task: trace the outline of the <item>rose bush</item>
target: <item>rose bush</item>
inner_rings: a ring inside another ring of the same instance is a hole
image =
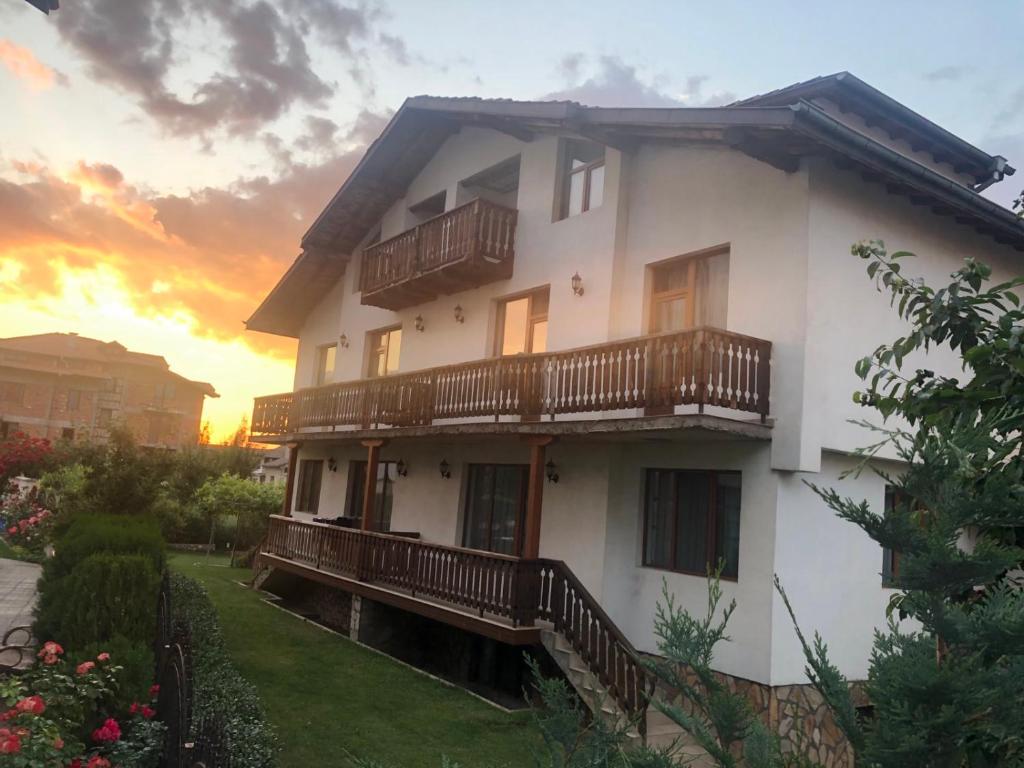
[[[0,679],[0,736],[0,767],[30,768],[154,768],[158,763],[164,728],[155,718],[156,712],[148,703],[133,702],[127,711],[117,712],[117,680],[120,669],[105,652],[92,659],[73,664],[65,658],[64,649],[57,643],[49,640],[38,652],[36,665],[22,675]]]
[[[27,555],[28,559],[41,560],[46,545],[50,543],[54,519],[51,511],[41,504],[36,492],[20,493],[12,483],[0,500],[0,523],[3,527],[0,535],[13,547]]]

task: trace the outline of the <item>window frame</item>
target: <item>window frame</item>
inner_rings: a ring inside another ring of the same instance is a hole
[[[294,511],[314,515],[318,515],[320,497],[322,492],[322,483],[324,459],[300,459],[297,473],[294,506]],[[316,494],[312,493],[312,477],[307,485],[307,472],[313,472],[313,465],[319,465],[319,470],[315,472],[316,478]],[[312,496],[312,508],[302,508],[310,502]]]
[[[472,485],[472,477],[477,468],[492,467],[496,469],[500,467],[514,467],[520,470],[520,494],[513,536],[513,557],[521,557],[524,542],[529,476],[529,465],[510,462],[476,462],[466,465],[464,492],[464,501],[462,505],[462,529],[459,539],[461,548],[498,554],[505,554],[492,549],[473,547],[468,544],[471,528],[470,512],[473,498],[470,492]],[[491,496],[492,503],[488,515],[488,545],[493,547],[494,521],[494,488],[492,483]],[[497,482],[497,473],[495,472],[493,482]]]
[[[397,462],[380,460],[378,464],[378,476],[383,470],[384,476],[384,487],[382,495],[375,493],[373,522],[375,526],[373,530],[379,532],[389,532],[391,528],[391,518],[393,511],[395,480],[390,477],[392,469],[397,476]],[[350,460],[348,476],[345,509],[348,518],[362,519],[362,505],[368,466],[367,460]],[[383,524],[383,502],[390,488],[392,507],[389,511],[386,528]]]
[[[642,567],[701,577],[707,577],[707,572],[679,567],[677,562],[679,527],[679,478],[685,475],[706,475],[709,483],[707,520],[704,545],[705,559],[708,566],[713,568],[717,565],[718,525],[719,518],[718,501],[718,478],[723,475],[732,475],[740,478],[740,518],[742,522],[742,470],[681,469],[664,467],[650,467],[644,469],[644,479],[641,523],[643,527],[641,549],[641,563]],[[664,565],[648,562],[648,542],[649,524],[648,491],[652,473],[672,472],[672,504],[671,565]],[[734,582],[739,580],[739,554],[737,551],[736,575],[721,574],[720,580]],[[712,562],[712,555],[717,558]]]
[[[564,220],[587,212],[594,209],[591,205],[592,177],[594,170],[605,167],[607,159],[607,147],[599,143],[582,139],[564,139],[562,147],[560,166],[558,220]],[[601,147],[602,154],[599,159],[593,160],[575,168],[571,168],[572,156],[571,147],[573,143],[589,144]],[[572,177],[578,174],[583,174],[583,185],[581,207],[580,213],[570,213],[569,206]],[[604,194],[604,179],[602,179],[602,203],[596,208],[603,206]]]
[[[338,345],[335,341],[334,343],[323,344],[316,346],[316,352],[314,376],[314,386],[322,386],[332,383],[334,374],[337,366]],[[332,367],[329,373],[326,370],[325,365],[327,353],[332,349],[334,350],[334,355]],[[327,379],[330,374],[331,380]]]
[[[544,350],[534,350],[535,327],[539,322],[549,323],[550,305],[550,286],[544,286],[501,298],[496,301],[496,320],[493,344],[493,353],[495,357],[512,357],[523,354],[539,354],[547,351],[547,343]],[[527,350],[521,353],[503,353],[507,304],[524,299],[528,299],[526,322],[525,346]],[[546,294],[546,308],[542,313],[534,311],[535,299],[541,294]]]
[[[398,324],[368,331],[366,335],[366,346],[367,350],[365,372],[367,378],[382,378],[400,372],[401,339],[399,342],[399,356],[395,372],[388,374],[387,369],[387,359],[390,351],[391,335],[394,331],[402,332],[402,324]],[[376,372],[379,368],[379,353],[383,348],[383,359],[385,363],[385,372],[381,374]],[[374,344],[374,339],[379,336],[388,338],[387,344],[382,347],[378,344]],[[377,361],[378,365],[373,364]]]

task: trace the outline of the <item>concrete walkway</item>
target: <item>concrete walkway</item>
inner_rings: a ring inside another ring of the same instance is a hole
[[[0,644],[8,631],[14,627],[30,625],[32,621],[32,612],[36,598],[36,585],[41,573],[41,566],[35,564],[0,558]],[[0,659],[0,665],[17,663],[17,654],[3,653]],[[12,643],[19,645],[27,641],[24,633],[16,633],[10,639]],[[30,660],[32,655],[28,655],[24,661]]]

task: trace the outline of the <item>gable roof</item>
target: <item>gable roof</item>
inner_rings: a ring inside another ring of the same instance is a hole
[[[106,342],[72,333],[46,333],[0,339],[0,353],[5,350],[57,358],[80,360],[103,364],[125,364],[147,368],[162,372],[185,384],[199,388],[206,396],[219,397],[212,385],[206,382],[190,380],[170,370],[169,364],[162,356],[131,351],[116,341]]]
[[[1024,224],[1012,212],[982,197],[976,190],[942,174],[836,119],[809,99],[826,97],[852,108],[854,99],[865,119],[926,150],[983,184],[1015,172],[1002,157],[986,154],[847,73],[837,73],[717,108],[622,108],[590,107],[569,101],[531,102],[495,99],[418,96],[407,99],[303,237],[301,254],[247,322],[247,329],[297,337],[307,312],[329,291],[343,273],[352,252],[449,137],[465,126],[485,127],[506,133],[526,143],[539,133],[563,132],[578,135],[627,151],[646,141],[682,141],[726,145],[785,171],[794,173],[805,155],[824,155],[897,193],[970,225],[1000,241],[1024,251]]]

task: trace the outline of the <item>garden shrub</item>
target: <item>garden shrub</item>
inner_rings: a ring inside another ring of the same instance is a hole
[[[115,706],[119,709],[126,709],[133,701],[146,701],[149,697],[147,693],[154,681],[155,660],[151,644],[141,644],[119,634],[114,636],[108,641],[91,643],[76,652],[80,658],[95,657],[104,652],[108,653],[119,663],[114,669],[114,677],[116,684]]]
[[[36,624],[36,636],[57,638],[70,649],[80,650],[90,643],[107,642],[119,635],[132,642],[145,646],[155,638],[155,614],[161,574],[146,555],[97,553],[89,556],[76,565],[70,574],[54,583],[50,582],[41,594]]]
[[[101,552],[116,554],[138,554],[148,558],[156,571],[162,571],[165,563],[165,547],[156,521],[150,516],[131,517],[112,515],[84,514],[75,518],[66,531],[55,543],[55,555],[46,565],[41,590],[45,590],[45,582],[52,579],[58,579],[69,574],[75,566],[90,555]]]
[[[270,768],[275,765],[275,737],[265,718],[263,707],[255,687],[241,676],[228,659],[216,611],[205,590],[197,581],[173,572],[170,579],[172,613],[176,630],[189,632],[193,670],[192,684],[193,732],[189,735],[195,739],[200,722],[215,719],[222,723],[225,742],[232,759],[232,768]]]

